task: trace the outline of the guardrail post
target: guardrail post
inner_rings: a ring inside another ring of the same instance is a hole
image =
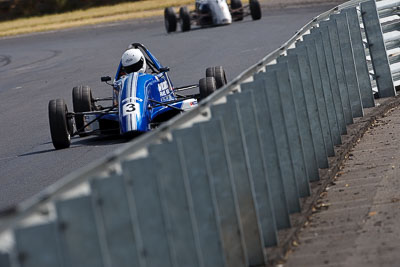
[[[98,221],[99,225],[101,223],[105,233],[106,242],[112,265],[121,267],[128,266],[141,266],[139,262],[139,256],[137,245],[141,243],[135,236],[139,235],[132,224],[131,214],[129,209],[128,200],[126,192],[126,187],[122,176],[112,175],[113,176],[103,179],[93,179],[91,182],[92,194],[101,220]]]
[[[322,21],[319,26],[327,26],[328,28],[329,36],[331,44],[332,53],[336,71],[341,100],[343,108],[344,119],[347,126],[348,125],[353,124],[353,117],[350,99],[346,80],[345,75],[345,71],[342,58],[342,53],[340,47],[337,25],[335,20],[330,20],[326,21]]]
[[[268,103],[269,113],[271,114],[272,126],[277,147],[280,169],[281,167],[282,176],[286,194],[289,211],[289,213],[293,213],[300,212],[301,208],[300,206],[298,185],[294,173],[293,165],[291,157],[286,127],[283,122],[284,118],[279,91],[278,81],[275,72],[267,72],[265,73],[259,73],[254,76],[255,80],[259,79],[263,81]]]
[[[330,84],[333,103],[336,114],[337,123],[340,135],[343,135],[347,133],[346,123],[345,123],[343,106],[340,94],[339,84],[333,57],[332,48],[329,33],[328,27],[319,25],[319,27],[311,30],[312,35],[314,33],[322,38],[322,42],[324,47],[325,56],[327,68]]]
[[[378,93],[380,97],[391,97],[396,95],[389,63],[388,57],[387,55],[381,27],[377,10],[375,0],[371,0],[360,4],[361,10],[361,15],[364,26],[365,32],[367,39],[374,72],[376,77],[376,81],[378,89]]]
[[[375,104],[372,87],[370,79],[368,67],[361,31],[357,7],[350,8],[344,9],[341,11],[346,13],[349,27],[352,46],[354,55],[355,63],[359,86],[362,102],[364,108],[374,107]]]
[[[331,134],[331,128],[329,123],[327,107],[326,104],[323,90],[319,64],[317,54],[315,40],[311,38],[310,40],[296,43],[296,48],[303,45],[306,47],[311,70],[312,77],[314,85],[314,90],[317,102],[320,122],[322,127],[326,151],[328,156],[335,156],[334,149]]]
[[[336,21],[339,39],[339,41],[345,73],[348,91],[352,109],[353,117],[361,117],[364,115],[363,108],[361,102],[361,98],[358,78],[357,75],[353,51],[349,28],[346,13],[341,13],[329,16],[332,20]]]
[[[299,133],[301,142],[300,147],[303,152],[303,161],[305,168],[306,172],[305,173],[310,181],[315,181],[319,180],[319,175],[314,145],[311,134],[310,121],[308,117],[306,103],[304,95],[303,87],[301,79],[299,62],[296,55],[289,55],[287,56],[282,56],[277,59],[278,63],[286,63],[288,69],[289,81],[290,79],[289,87],[292,94],[292,101],[297,120],[297,126]],[[286,103],[290,106],[292,104]],[[288,110],[285,107],[284,110]],[[286,101],[282,99],[284,102]]]
[[[56,204],[57,215],[59,226],[59,232],[63,254],[63,259],[65,263],[65,266],[84,267],[100,267],[105,266],[104,256],[106,257],[106,251],[103,251],[100,242],[100,235],[97,226],[96,219],[93,208],[93,199],[89,196],[85,196],[81,197],[57,201]]]
[[[300,135],[302,147],[304,158],[304,162],[307,176],[310,181],[315,181],[319,180],[319,175],[314,145],[312,138],[310,123],[308,115],[304,92],[301,78],[299,62],[298,61],[297,55],[289,55],[287,56],[282,56],[277,59],[278,63],[283,62],[287,62],[287,64],[290,82],[290,87],[293,97],[292,99],[297,117],[299,133]]]
[[[305,46],[301,46],[294,49],[288,49],[288,55],[297,55],[298,63],[302,68],[299,68],[301,77],[302,84],[302,88],[304,92],[305,102],[305,106],[307,110],[312,137],[313,145],[314,143],[315,154],[317,162],[319,168],[328,168],[328,158],[325,145],[318,108],[317,102],[314,89],[314,85],[313,81],[307,52],[307,48]]]
[[[224,251],[226,255],[227,266],[232,266],[237,267],[249,265],[249,258],[243,231],[245,225],[241,219],[239,211],[238,198],[232,172],[225,132],[224,131],[222,121],[218,119],[215,119],[199,124],[202,143],[203,141],[204,152],[212,183],[212,187],[215,192],[220,227],[222,236]]]
[[[333,101],[332,93],[332,89],[330,83],[325,54],[325,50],[324,45],[322,39],[322,34],[313,32],[315,33],[313,34],[302,36],[305,41],[312,39],[315,41],[316,51],[317,55],[318,63],[320,70],[321,79],[324,98],[327,111],[328,121],[331,131],[331,136],[333,145],[337,145],[341,144],[341,137],[339,129],[335,107]]]
[[[260,125],[254,114],[254,98],[252,92],[245,92],[241,93],[238,93],[228,96],[228,102],[230,102],[237,107],[233,108],[233,112],[237,114],[241,132],[247,148],[249,160],[249,166],[251,170],[255,195],[254,197],[257,204],[259,220],[262,232],[265,247],[277,245],[278,241],[276,224],[271,199],[270,187],[266,171],[264,154],[261,148],[261,142],[259,134]]]
[[[173,253],[173,260],[176,265],[181,267],[188,266],[200,266],[201,255],[199,249],[199,241],[196,235],[197,230],[193,212],[193,203],[183,174],[182,163],[179,157],[179,151],[176,142],[158,144],[149,146],[150,157],[154,160],[153,165],[158,169],[157,176],[157,180],[160,192],[160,196],[163,207],[164,219],[166,220],[167,230],[171,233],[169,246]]]
[[[227,146],[231,163],[231,168],[237,196],[240,216],[242,222],[244,239],[246,244],[246,248],[249,258],[249,262],[250,266],[255,266],[265,264],[265,256],[263,247],[264,241],[259,223],[259,219],[257,203],[254,198],[255,195],[253,179],[249,162],[249,157],[246,142],[240,130],[241,118],[237,115],[235,105],[228,103],[211,107],[212,118],[221,118],[223,123],[225,132],[230,134],[226,135]]]
[[[292,161],[294,174],[297,182],[300,197],[305,197],[310,195],[310,190],[308,174],[305,166],[304,155],[304,151],[299,129],[298,120],[290,82],[288,66],[287,62],[281,62],[267,67],[267,72],[275,72],[277,76],[279,93],[281,102],[280,103],[284,118],[283,122],[285,123],[288,140],[289,148]]]
[[[168,267],[177,266],[173,260],[173,254],[171,234],[171,228],[167,228],[165,216],[163,209],[162,200],[160,196],[160,189],[157,180],[157,174],[158,168],[156,168],[154,160],[150,158],[145,158],[122,162],[122,167],[131,217],[134,229],[136,245],[139,252],[139,262],[145,264],[139,266],[155,267],[164,266]],[[141,170],[139,174],[137,170]]]
[[[271,115],[269,112],[268,104],[265,91],[263,80],[257,80],[250,83],[241,84],[241,92],[253,92],[257,97],[254,98],[255,114],[259,125],[260,145],[261,149],[264,153],[264,163],[266,167],[266,176],[270,190],[272,204],[276,222],[277,229],[281,229],[290,228],[291,224],[289,214],[285,191],[283,181],[281,170],[279,163],[277,148],[272,126]]]
[[[9,254],[4,253],[0,252],[0,266],[9,267],[11,267],[10,257]]]
[[[197,226],[197,237],[199,240],[202,266],[230,266],[225,261],[225,255],[229,255],[229,251],[223,252],[221,238],[227,230],[219,228],[220,215],[217,208],[218,206],[217,198],[213,183],[210,167],[206,161],[205,152],[205,144],[202,138],[199,124],[192,127],[174,131],[173,138],[177,142],[184,175],[186,177],[188,190],[190,193],[193,205],[194,217],[194,221]],[[232,244],[223,244],[227,246]]]
[[[305,165],[309,180],[311,181],[315,181],[319,180],[319,173],[314,144],[312,138],[311,128],[310,124],[310,120],[307,111],[307,105],[304,92],[301,76],[299,63],[297,55],[288,55],[286,56],[282,56],[277,59],[278,63],[281,62],[287,62],[288,70],[289,71],[290,87],[293,95],[295,111],[297,115],[300,136],[301,138]]]
[[[14,234],[16,243],[15,247],[16,251],[17,259],[19,266],[30,267],[38,267],[36,266],[46,267],[63,266],[63,260],[60,247],[60,243],[57,231],[58,226],[56,222],[52,222],[39,225],[25,227],[16,229]],[[11,266],[9,262],[8,265],[4,265],[0,256],[0,266]]]

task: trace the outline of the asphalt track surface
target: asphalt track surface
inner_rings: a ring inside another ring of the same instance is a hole
[[[175,86],[197,83],[200,78],[204,77],[206,66],[223,65],[227,72],[228,79],[234,77],[288,40],[295,32],[317,15],[331,8],[332,4],[292,9],[278,9],[268,10],[264,5],[262,20],[252,21],[250,17],[229,26],[194,30],[184,33],[166,34],[162,18],[156,18],[93,26],[70,30],[19,37],[0,39],[0,210],[17,203],[37,193],[64,176],[125,144],[126,140],[118,138],[90,137],[73,139],[71,148],[57,151],[53,148],[50,137],[47,109],[49,99],[64,98],[70,110],[72,110],[72,87],[78,85],[91,85],[95,97],[111,96],[111,88],[100,82],[100,76],[107,75],[114,76],[121,55],[130,43],[139,42],[145,44],[161,63],[171,68],[170,75]]]

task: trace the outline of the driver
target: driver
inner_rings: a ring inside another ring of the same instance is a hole
[[[197,9],[200,13],[205,14],[209,11],[208,5],[208,1],[206,0],[196,0],[195,4],[196,6],[196,11]]]
[[[123,76],[129,74],[133,72],[141,73],[145,73],[147,66],[145,57],[141,51],[142,50],[140,50],[136,48],[130,48],[123,53],[121,60],[122,67],[119,72],[118,79]],[[117,106],[118,104],[117,100],[118,98],[119,92],[117,88],[118,87],[114,87],[113,94],[114,94],[113,99],[114,97],[114,105]]]
[[[146,61],[145,57],[141,51],[142,50],[140,50],[136,48],[132,48],[127,50],[123,53],[121,61],[122,63],[123,68],[123,72],[127,74],[134,72],[144,73],[146,70]]]

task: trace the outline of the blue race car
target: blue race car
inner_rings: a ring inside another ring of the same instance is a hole
[[[124,67],[124,56],[120,61],[114,81],[109,76],[101,77],[101,81],[113,87],[113,93],[111,97],[103,98],[93,98],[91,89],[87,86],[74,87],[72,92],[73,102],[73,112],[69,112],[66,104],[63,99],[50,100],[48,108],[51,137],[53,144],[56,149],[68,148],[71,143],[71,137],[105,134],[135,135],[149,131],[181,112],[194,108],[203,99],[227,83],[225,72],[221,66],[207,68],[205,78],[200,79],[199,83],[178,88],[174,88],[168,74],[169,68],[163,67],[144,45],[134,42],[129,48],[138,51],[142,55],[141,62],[145,61],[142,71],[129,71],[128,67]],[[199,94],[186,95],[183,91],[199,88]],[[112,102],[107,106],[98,105],[102,101]],[[130,57],[127,61],[132,60]]]

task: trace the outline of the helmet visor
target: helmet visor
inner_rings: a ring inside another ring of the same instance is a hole
[[[138,71],[142,69],[144,63],[144,59],[142,56],[141,59],[137,62],[136,63],[129,66],[125,66],[124,69],[126,73],[138,72]]]

